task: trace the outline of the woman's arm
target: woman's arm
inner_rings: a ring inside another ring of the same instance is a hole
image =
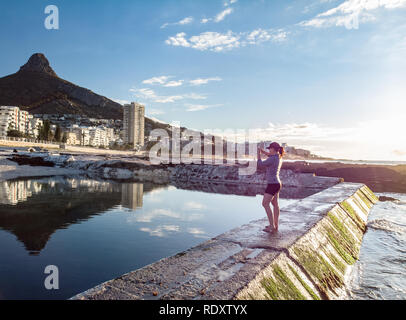
[[[262,149],[260,149],[260,152],[268,156],[269,157],[271,155],[270,152],[268,152]]]

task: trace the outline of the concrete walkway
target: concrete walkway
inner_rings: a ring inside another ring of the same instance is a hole
[[[341,183],[297,202],[281,210],[279,232],[271,234],[261,231],[268,223],[266,218],[249,223],[218,236],[184,252],[157,262],[107,282],[74,297],[73,299],[266,299],[336,299],[341,297],[345,290],[343,279],[348,266],[355,262],[361,243],[369,210],[377,199],[367,187],[361,184],[349,183]]]

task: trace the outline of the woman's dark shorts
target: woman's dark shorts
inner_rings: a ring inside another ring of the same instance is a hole
[[[266,189],[265,192],[266,193],[272,195],[276,195],[281,189],[281,184],[268,184]]]

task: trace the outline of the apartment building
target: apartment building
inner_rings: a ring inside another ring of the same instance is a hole
[[[15,106],[0,106],[0,137],[6,137],[9,130],[16,130],[24,134],[31,135],[37,138],[39,131],[40,127],[42,124],[42,120],[35,118],[30,114],[26,111],[20,110],[20,108]]]
[[[145,106],[134,102],[130,104],[124,105],[123,130],[123,137],[124,143],[130,144],[134,144],[135,148],[137,145],[142,146],[144,145],[144,139],[145,117]]]

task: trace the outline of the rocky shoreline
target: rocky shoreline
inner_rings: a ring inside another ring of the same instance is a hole
[[[266,186],[265,170],[259,170],[251,175],[239,175],[239,169],[243,166],[239,165],[184,164],[165,164],[153,165],[143,159],[129,158],[111,159],[104,157],[97,157],[75,156],[68,154],[52,154],[22,153],[8,155],[7,160],[15,163],[20,166],[25,166],[59,168],[83,173],[87,175],[100,178],[122,180],[129,180],[133,179],[163,183],[176,182],[180,185],[191,184],[195,182],[230,184],[255,185]],[[325,189],[339,183],[342,179],[333,177],[325,177],[317,176],[312,173],[299,173],[289,169],[282,169],[280,174],[282,182],[285,187],[297,187]]]
[[[21,152],[17,153],[5,153],[0,155],[7,159],[9,167],[13,162],[17,168],[29,166],[35,171],[48,171],[48,175],[52,175],[59,171],[65,174],[71,172],[82,173],[92,177],[117,180],[136,180],[160,183],[176,182],[180,185],[197,183],[197,182],[229,184],[258,185],[262,186],[266,184],[264,171],[260,170],[252,175],[239,175],[239,170],[243,165],[177,164],[165,164],[153,165],[144,158],[116,156],[112,155],[101,155],[57,153]],[[374,192],[406,192],[406,165],[388,165],[354,164],[335,162],[314,163],[303,161],[284,161],[281,172],[281,179],[285,187],[302,187],[327,188],[341,181],[367,184]],[[41,172],[41,176],[47,172]]]

